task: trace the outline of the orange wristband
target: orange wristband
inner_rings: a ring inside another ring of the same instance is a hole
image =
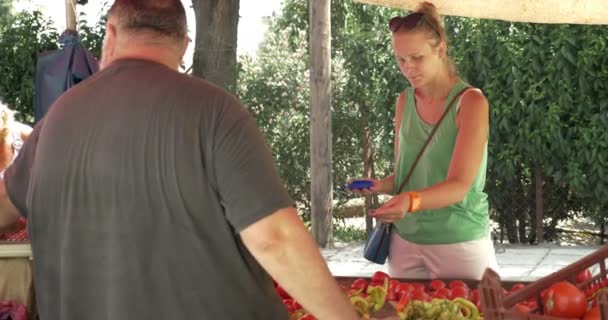
[[[408,212],[412,213],[420,210],[421,204],[421,195],[416,192],[410,191],[405,193],[409,194],[408,195],[410,200],[410,205],[408,211]]]

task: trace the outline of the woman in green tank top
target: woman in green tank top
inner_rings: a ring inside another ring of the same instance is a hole
[[[412,278],[459,278],[480,279],[486,267],[497,268],[492,242],[489,238],[489,221],[487,196],[484,191],[486,171],[489,124],[489,104],[479,89],[466,90],[459,98],[455,96],[469,85],[457,76],[455,69],[448,55],[446,34],[436,9],[431,3],[424,2],[409,16],[392,18],[389,24],[392,33],[393,51],[401,71],[411,85],[397,98],[395,118],[395,172],[382,180],[370,179],[373,183],[372,188],[354,191],[366,195],[382,193],[394,195],[391,199],[370,214],[380,221],[393,223],[389,261],[389,271],[392,276]],[[412,172],[401,193],[396,194],[434,126],[442,116],[452,98],[455,98],[454,106],[448,111]]]

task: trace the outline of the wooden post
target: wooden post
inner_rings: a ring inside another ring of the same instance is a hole
[[[76,14],[76,5],[75,0],[65,0],[66,18],[66,29],[77,31]]]
[[[331,31],[330,0],[310,0],[310,54],[311,58],[310,85],[311,106],[310,129],[311,175],[311,204],[312,234],[319,246],[325,248],[333,246],[332,217],[333,198],[332,193],[333,186],[332,181],[332,142],[331,119],[331,84],[330,80],[331,70]]]

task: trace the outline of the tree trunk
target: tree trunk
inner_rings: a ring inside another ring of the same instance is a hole
[[[310,81],[311,111],[310,140],[311,162],[311,208],[312,234],[319,246],[325,248],[333,246],[332,219],[333,196],[332,173],[332,142],[331,119],[331,83],[330,79],[331,73],[331,33],[330,0],[310,0],[310,54],[311,60]]]
[[[529,242],[527,242],[531,245],[536,244],[537,240],[537,233],[538,225],[534,208],[535,204],[535,192],[536,194],[535,187],[534,178],[532,176],[531,181],[528,185],[527,196],[525,200],[524,206],[529,213],[530,229],[530,233],[528,238]]]
[[[363,128],[362,145],[363,154],[362,155],[364,167],[364,177],[375,177],[374,162],[374,153],[371,135],[371,131],[368,124]],[[369,215],[369,211],[377,207],[378,205],[378,196],[365,196],[365,209],[366,235],[369,235],[373,227],[373,218]],[[361,110],[362,119],[363,123],[369,124],[369,111],[367,107],[363,106],[362,105]]]
[[[518,211],[518,215],[517,217],[518,223],[519,243],[527,243],[529,238],[527,233],[528,221],[530,217],[528,206],[525,205],[517,207]],[[528,203],[528,198],[523,196],[526,194],[525,187],[522,182],[521,175],[518,175],[517,191],[516,194],[518,199],[515,203]]]
[[[505,208],[504,212],[501,212],[501,221],[504,228],[503,228],[506,235],[507,239],[510,244],[514,244],[519,243],[518,230],[516,220],[517,222],[518,212],[519,208],[512,206]],[[518,203],[521,196],[516,192],[510,192],[511,203]],[[517,179],[517,176],[514,178]]]
[[[520,216],[521,215],[518,219],[518,227],[519,239],[520,243],[526,243],[527,241],[526,226],[527,228],[527,221],[525,212],[520,212]]]
[[[516,222],[516,220],[511,218],[512,219],[507,219],[506,224],[505,222],[506,228],[508,242],[512,244],[519,243],[518,232]],[[515,212],[516,211],[512,210],[509,212],[511,213],[511,217],[513,217]]]
[[[544,179],[542,169],[539,165],[535,165],[534,170],[535,197],[536,224],[537,231],[536,232],[536,240],[539,244],[544,242],[544,233],[543,226],[544,214],[543,191],[543,185]]]
[[[205,79],[233,93],[236,91],[237,71],[237,61],[236,57],[237,41],[237,35],[239,15],[239,0],[192,0],[196,22],[196,37],[193,57],[192,74]]]

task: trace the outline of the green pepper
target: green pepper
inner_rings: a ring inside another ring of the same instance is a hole
[[[358,295],[356,295],[350,297],[350,301],[353,306],[358,313],[362,316],[369,314],[369,302],[365,299]]]
[[[383,308],[386,301],[387,294],[387,290],[383,287],[378,286],[374,286],[372,287],[368,287],[368,295],[367,299],[371,306],[371,309],[372,313],[380,310]]]

